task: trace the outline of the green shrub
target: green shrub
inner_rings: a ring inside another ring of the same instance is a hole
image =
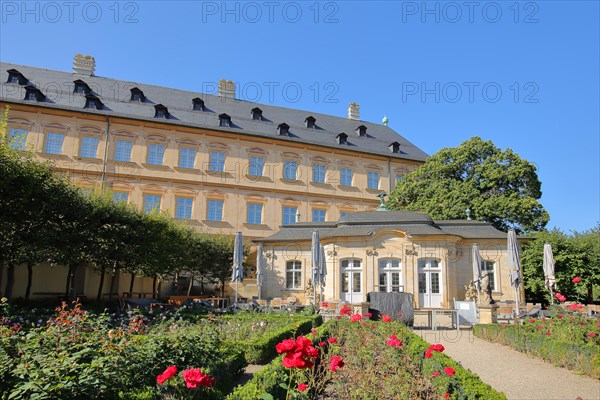
[[[553,335],[560,339],[553,337],[552,333],[563,328],[554,328],[554,332],[550,331],[539,332],[535,330],[543,322],[537,321],[520,325],[480,324],[474,326],[474,335],[485,340],[509,346],[521,352],[526,353],[550,362],[558,366],[578,371],[596,379],[600,379],[600,353],[598,345],[594,342],[582,342],[576,339],[576,335],[572,335],[573,341],[566,341],[563,335]],[[551,332],[551,335],[546,335],[545,332]]]

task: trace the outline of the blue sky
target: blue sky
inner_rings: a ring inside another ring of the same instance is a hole
[[[590,229],[600,220],[599,32],[600,10],[598,1],[475,1],[471,2],[373,1],[276,1],[238,2],[232,1],[26,2],[1,0],[0,60],[60,70],[70,70],[74,53],[90,54],[96,58],[98,75],[203,92],[222,77],[238,82],[238,95],[244,99],[344,116],[350,101],[361,104],[361,119],[378,122],[387,114],[391,127],[431,155],[442,147],[455,146],[475,135],[491,140],[499,147],[508,147],[537,165],[543,192],[542,203],[552,216],[548,228],[555,226],[568,231]]]

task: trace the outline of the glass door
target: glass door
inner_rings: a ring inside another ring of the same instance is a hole
[[[423,259],[419,261],[418,284],[419,305],[423,308],[440,308],[442,296],[441,273],[439,262],[434,259]]]
[[[362,269],[360,260],[352,259],[354,260],[345,260],[341,261],[341,300],[346,301],[351,303],[363,301],[362,284]]]

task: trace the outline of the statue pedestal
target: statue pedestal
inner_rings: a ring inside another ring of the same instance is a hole
[[[486,305],[478,305],[479,313],[479,324],[486,324],[497,323],[497,310],[499,306],[495,304],[490,304]]]

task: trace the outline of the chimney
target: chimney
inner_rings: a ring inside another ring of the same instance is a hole
[[[353,102],[348,105],[348,118],[354,120],[360,120],[360,107],[357,103]]]
[[[234,81],[222,79],[219,81],[218,88],[218,96],[225,100],[228,99],[234,99],[235,97],[235,93],[236,89]]]
[[[80,54],[76,54],[74,58],[73,63],[73,73],[88,76],[94,76],[95,68],[95,61],[94,57],[88,55],[84,56]]]

